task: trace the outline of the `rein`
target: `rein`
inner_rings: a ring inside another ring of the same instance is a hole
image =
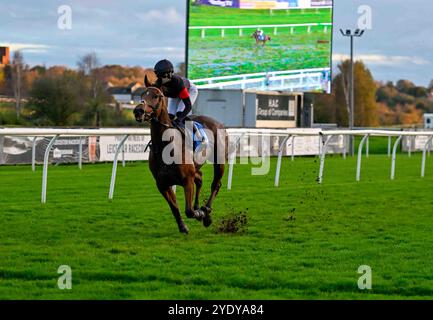
[[[146,99],[143,99],[143,95],[149,95],[150,93],[149,89],[154,89],[157,91],[157,95],[155,95],[159,98],[164,98],[164,94],[163,93],[159,88],[155,87],[148,87],[141,97],[142,99],[146,104],[146,105],[152,109],[152,111],[149,115],[150,117],[150,121],[152,121],[159,124],[164,126],[168,128],[170,125],[163,123],[159,122],[155,115],[156,111],[160,108],[160,101],[154,106],[153,106],[148,103],[147,103]]]

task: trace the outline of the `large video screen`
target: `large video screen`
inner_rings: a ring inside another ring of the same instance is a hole
[[[251,89],[269,91],[309,92],[331,92],[331,73],[333,6],[333,0],[188,0],[187,59],[187,76],[200,88],[241,89]]]

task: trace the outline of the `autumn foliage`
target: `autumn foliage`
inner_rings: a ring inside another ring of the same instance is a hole
[[[355,127],[362,127],[421,125],[423,112],[433,112],[433,99],[431,93],[433,87],[433,83],[427,88],[418,86],[407,80],[399,80],[395,84],[391,82],[381,83],[374,80],[371,73],[362,61],[357,61],[354,65],[355,97]],[[348,127],[348,114],[350,79],[350,62],[347,60],[338,65],[338,72],[335,76],[332,83],[332,94],[314,94],[314,102],[315,122],[320,123],[334,123],[342,127]]]

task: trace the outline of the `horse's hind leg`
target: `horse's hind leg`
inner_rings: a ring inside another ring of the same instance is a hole
[[[222,185],[221,180],[224,174],[224,164],[214,164],[214,176],[213,181],[211,187],[211,194],[207,202],[206,206],[201,207],[201,209],[205,214],[203,221],[204,226],[207,227],[211,225],[212,221],[210,214],[212,210],[212,204],[218,193],[221,186]]]
[[[171,187],[169,185],[168,189],[167,187],[162,188],[158,187],[159,190],[168,203],[178,225],[179,230],[181,233],[185,233],[187,234],[189,230],[185,224],[182,219],[176,199],[176,197]]]
[[[199,205],[200,205],[199,200],[200,193],[202,185],[202,172],[198,170],[197,172],[196,170],[194,181],[196,188],[195,193],[194,210],[198,210],[200,208]]]

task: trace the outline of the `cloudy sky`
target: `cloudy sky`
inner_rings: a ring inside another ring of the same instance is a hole
[[[184,60],[186,0],[0,0],[2,15],[0,22],[0,45],[8,45],[15,49],[21,49],[28,64],[65,65],[75,68],[78,57],[95,50],[103,64],[140,65],[146,67],[152,66],[159,59],[165,57],[178,63]],[[349,54],[349,41],[338,32],[339,28],[355,28],[359,17],[358,6],[367,5],[372,8],[372,29],[367,31],[361,39],[357,39],[355,45],[356,58],[361,59],[367,64],[376,79],[395,81],[402,78],[409,79],[420,85],[427,85],[433,77],[433,26],[431,18],[431,1],[423,0],[335,0],[333,59],[335,65]],[[62,30],[58,28],[58,8],[62,5],[69,5],[72,10],[72,30]]]

